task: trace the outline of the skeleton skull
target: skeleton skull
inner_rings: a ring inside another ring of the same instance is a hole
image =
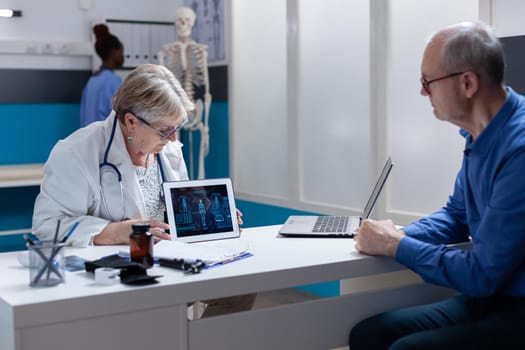
[[[195,22],[196,17],[195,13],[191,8],[187,7],[182,7],[177,9],[175,16],[175,24],[177,32],[180,38],[186,37],[190,37],[192,30],[192,28]]]

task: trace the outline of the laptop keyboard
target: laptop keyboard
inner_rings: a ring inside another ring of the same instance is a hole
[[[346,216],[320,216],[317,220],[315,226],[314,224],[313,232],[340,232],[342,233],[347,232],[347,229],[349,222],[350,217]]]

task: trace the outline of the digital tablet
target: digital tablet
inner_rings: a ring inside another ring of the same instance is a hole
[[[240,237],[240,232],[237,219],[234,195],[231,179],[227,178],[219,179],[193,180],[188,181],[166,182],[163,185],[168,222],[172,239],[187,242],[196,242]]]

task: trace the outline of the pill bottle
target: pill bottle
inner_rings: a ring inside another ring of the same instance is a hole
[[[131,261],[140,263],[141,264],[148,268],[152,267],[154,262],[153,257],[153,236],[149,231],[150,225],[146,223],[138,223],[132,225],[132,231],[130,235],[130,255]]]

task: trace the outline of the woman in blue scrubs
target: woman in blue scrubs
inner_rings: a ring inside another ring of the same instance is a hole
[[[121,78],[114,73],[114,69],[122,67],[124,60],[124,48],[120,40],[115,36],[110,33],[108,27],[104,24],[97,24],[93,29],[96,37],[95,50],[102,61],[101,68],[91,76],[83,90],[82,95],[80,109],[80,126],[83,127],[93,122],[101,120],[105,120],[112,110],[112,105],[111,100],[121,83]]]

